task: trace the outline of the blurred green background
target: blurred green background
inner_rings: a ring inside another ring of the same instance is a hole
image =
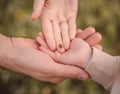
[[[83,29],[89,26],[92,26],[96,28],[96,31],[100,32],[103,36],[103,39],[101,43],[104,49],[103,48],[104,51],[113,55],[120,55],[120,0],[79,0],[79,7],[77,20],[77,24],[78,28],[82,28]],[[103,87],[90,80],[85,81],[73,80],[75,79],[70,80],[66,80],[58,84],[52,84],[39,81],[38,81],[27,76],[26,76],[9,71],[2,69],[0,69],[0,94],[109,94]],[[41,28],[39,20],[33,22],[30,18],[32,10],[32,8],[33,0],[0,0],[0,33],[1,33],[10,37],[22,37],[35,38],[35,37],[40,30],[41,32]]]

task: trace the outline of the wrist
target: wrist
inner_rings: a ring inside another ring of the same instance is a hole
[[[91,77],[91,79],[100,84],[104,86],[104,87],[109,89],[113,83],[115,79],[113,78],[117,78],[117,76],[119,72],[119,62],[116,61],[118,61],[116,57],[110,55],[95,48],[93,48],[93,54],[91,59],[87,65],[85,69],[89,74]]]
[[[86,56],[83,57],[85,57],[83,61],[83,63],[81,67],[84,69],[85,69],[92,57],[93,51],[93,49],[89,47],[89,50],[88,48]]]
[[[11,54],[10,52],[11,50],[12,45],[11,40],[10,38],[0,34],[0,45],[1,43],[0,50],[0,67],[6,68],[5,67],[6,63],[9,63],[10,62],[9,57]]]

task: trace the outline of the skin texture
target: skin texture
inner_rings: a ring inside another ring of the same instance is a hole
[[[70,44],[70,40],[73,40],[75,38],[76,32],[76,21],[75,23],[77,12],[78,0],[34,0],[33,10],[32,17],[33,20],[37,19],[39,16],[42,24],[42,29],[47,43],[49,48],[54,51],[54,50],[58,49],[57,50],[62,53],[66,51],[65,50],[69,49]],[[62,46],[60,50],[58,44],[61,44]]]
[[[90,27],[86,29],[82,32],[81,30],[78,30],[78,35],[76,36],[80,38],[75,38],[72,42],[71,40],[71,45],[70,49],[66,51],[66,52],[62,54],[57,51],[54,52],[52,51],[47,47],[42,46],[42,42],[41,44],[40,42],[41,41],[38,41],[41,45],[40,48],[40,50],[50,55],[54,60],[63,64],[72,65],[82,68],[86,68],[85,67],[89,61],[92,55],[92,48],[90,47],[95,47],[101,50],[102,48],[101,46],[97,44],[101,39],[101,35],[99,33],[95,33],[95,29],[91,27]],[[45,44],[45,40],[43,40],[44,42]]]
[[[54,61],[50,56],[43,52],[38,50],[38,44],[34,40],[23,38],[11,38],[3,37],[3,35],[0,35],[0,39],[3,41],[0,41],[2,45],[0,48],[0,67],[6,68],[6,69],[10,70],[27,75],[39,80],[53,83],[57,83],[64,80],[68,78],[74,78],[79,79],[81,78],[82,80],[87,79],[88,79],[88,74],[83,70],[77,67],[69,65],[61,64]]]

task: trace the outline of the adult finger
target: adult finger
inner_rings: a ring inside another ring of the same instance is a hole
[[[32,15],[31,18],[33,20],[37,19],[40,15],[44,6],[45,0],[34,0],[33,9]]]
[[[55,50],[56,48],[55,40],[54,37],[52,28],[52,24],[50,20],[48,19],[41,19],[42,23],[43,34],[44,34],[46,41],[48,45],[51,50]]]
[[[75,38],[76,34],[76,24],[75,19],[72,18],[68,20],[69,35],[71,41],[72,40]]]
[[[74,78],[82,80],[85,80],[89,78],[89,77],[88,73],[84,71],[84,70],[74,66],[69,65],[65,65],[57,63],[55,64],[57,64],[55,68],[54,66],[54,72],[56,69],[56,75],[57,73],[58,77],[70,78]]]
[[[89,27],[86,29],[77,36],[82,39],[83,39],[83,40],[87,38],[94,33],[95,33],[95,29],[93,27]]]
[[[59,24],[58,24],[55,22],[52,23],[54,36],[55,37],[56,47],[58,51],[62,53],[66,51],[65,50],[63,46],[61,34]],[[62,47],[59,46],[60,44],[61,46]]]
[[[53,83],[58,83],[64,80],[66,79],[61,77],[49,76],[49,75],[45,77],[38,76],[40,75],[38,73],[34,73],[34,75],[32,75],[32,77],[41,81],[43,81]]]
[[[62,21],[61,23],[60,21],[60,28],[61,30],[63,43],[64,47],[66,50],[69,49],[70,43],[69,35],[68,30],[68,25],[66,21]]]
[[[91,46],[93,46],[97,44],[101,41],[102,37],[100,33],[95,33],[93,34],[86,39],[85,41]]]
[[[49,80],[47,81],[51,83],[55,83],[55,84],[60,82],[66,79],[64,78],[59,78],[61,77],[57,78],[59,77],[55,77],[53,78],[46,78]]]

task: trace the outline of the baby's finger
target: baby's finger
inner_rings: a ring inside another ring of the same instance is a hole
[[[91,35],[95,33],[95,29],[93,27],[89,27],[86,29],[77,36],[82,39],[83,39],[83,40],[87,38]]]
[[[80,35],[83,31],[80,29],[78,29],[76,33],[76,37],[79,38],[81,37],[79,37]]]
[[[38,35],[39,36],[45,41],[45,36],[44,38],[43,32],[39,32]]]
[[[42,38],[41,36],[37,36],[36,39],[38,43],[42,46],[46,48],[48,48],[47,44],[46,43]]]
[[[51,50],[55,50],[56,48],[54,36],[52,29],[52,23],[49,21],[51,20],[45,19],[40,20],[42,21],[42,25],[43,33],[45,37],[46,41],[48,45]]]
[[[100,33],[95,33],[93,34],[86,39],[85,41],[91,46],[93,46],[97,44],[101,41],[102,37]]]

